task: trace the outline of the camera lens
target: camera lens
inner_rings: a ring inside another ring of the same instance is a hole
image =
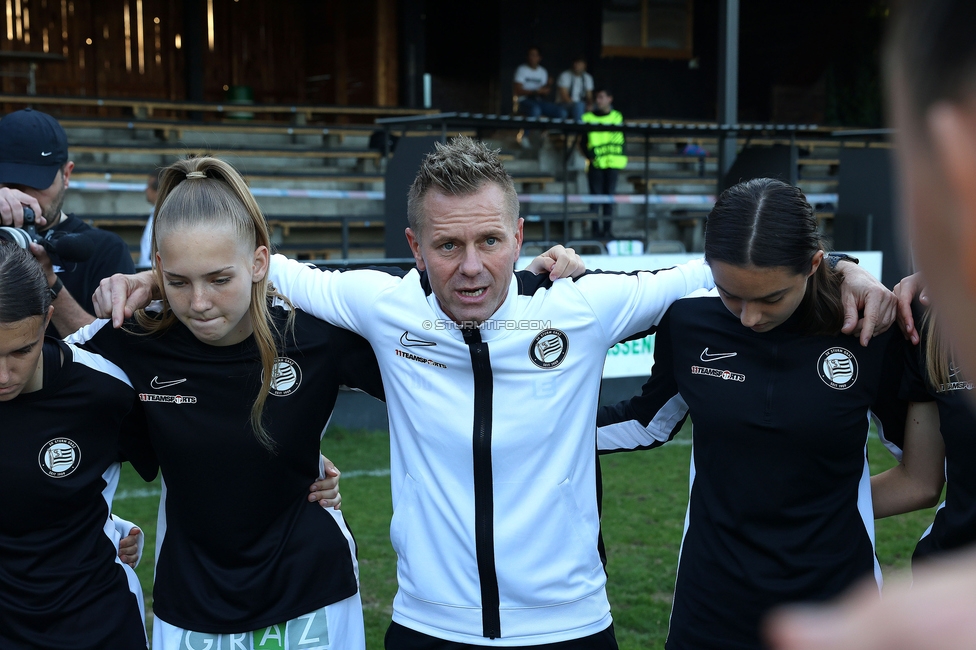
[[[0,227],[0,240],[8,241],[24,249],[28,249],[32,239],[26,231],[18,228],[4,226],[6,227]]]

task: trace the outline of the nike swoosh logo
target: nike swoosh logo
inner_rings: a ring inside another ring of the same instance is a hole
[[[166,381],[159,381],[156,375],[151,381],[150,385],[153,389],[158,390],[170,387],[187,381],[186,378],[174,380]]]
[[[738,355],[736,352],[726,353],[709,353],[707,346],[702,353],[700,357],[701,361],[706,363],[714,361],[733,357]]]
[[[408,331],[405,331],[400,338],[400,343],[405,347],[425,347],[436,346],[436,343],[420,339],[411,338]]]
[[[44,157],[46,157],[52,155],[53,152],[41,152],[41,156]]]

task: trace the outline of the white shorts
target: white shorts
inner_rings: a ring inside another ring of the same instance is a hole
[[[365,650],[365,638],[363,616],[360,595],[358,591],[354,596],[283,623],[256,630],[232,634],[213,634],[185,630],[169,624],[158,618],[154,618],[152,650]]]

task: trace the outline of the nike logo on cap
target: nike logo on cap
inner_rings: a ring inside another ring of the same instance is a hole
[[[44,157],[46,157],[52,155],[53,152],[49,151],[50,152],[41,152],[41,156]]]
[[[187,381],[187,379],[185,378],[175,380],[163,381],[158,381],[158,376],[154,376],[150,384],[153,389],[158,390],[170,387]]]
[[[709,362],[733,357],[738,355],[736,352],[726,353],[709,353],[708,347],[706,347],[701,354],[700,358],[702,362],[708,363]]]
[[[408,331],[405,331],[400,338],[400,343],[405,347],[423,347],[436,346],[436,343],[420,339],[411,338]]]

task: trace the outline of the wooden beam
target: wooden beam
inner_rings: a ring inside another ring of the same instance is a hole
[[[396,0],[376,0],[376,58],[375,103],[379,106],[395,106],[397,102],[397,63]]]

